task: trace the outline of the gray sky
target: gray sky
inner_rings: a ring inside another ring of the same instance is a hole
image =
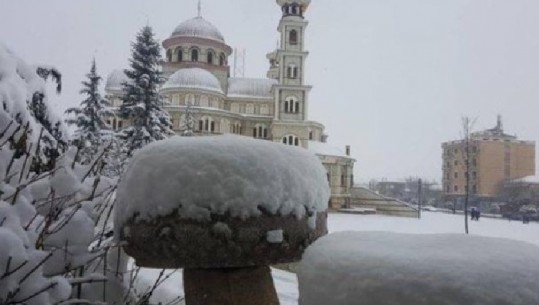
[[[326,125],[330,143],[336,146],[352,145],[353,156],[357,159],[356,176],[358,181],[367,181],[372,178],[396,179],[415,175],[441,180],[441,142],[458,138],[460,133],[460,118],[464,115],[478,118],[476,129],[494,127],[497,113],[503,114],[506,131],[527,140],[539,141],[539,0],[313,0],[307,15],[309,22],[307,42],[310,54],[307,73],[312,86],[310,117]],[[159,40],[165,39],[179,23],[196,15],[196,0],[16,0],[0,0],[0,39],[29,63],[51,64],[60,69],[64,77],[64,93],[52,99],[60,110],[79,103],[80,82],[89,69],[92,58],[96,57],[99,71],[104,77],[114,69],[126,67],[130,52],[130,44],[139,29],[148,22],[154,29]],[[247,49],[247,77],[264,77],[268,66],[265,55],[275,47],[278,36],[276,29],[281,13],[274,0],[203,0],[203,16],[219,28],[230,46]]]

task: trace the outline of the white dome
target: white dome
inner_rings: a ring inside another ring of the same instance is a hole
[[[115,70],[108,76],[105,87],[105,90],[111,92],[115,92],[122,91],[123,89],[123,83],[130,82],[130,80],[127,76],[124,71],[119,69],[120,70]]]
[[[200,38],[204,38],[218,41],[224,43],[224,38],[220,31],[212,24],[201,17],[196,17],[186,21],[177,26],[172,35],[173,36],[196,37]]]
[[[162,89],[199,89],[213,92],[221,94],[224,94],[222,90],[221,85],[218,79],[211,73],[206,70],[199,68],[185,68],[187,69],[182,69],[176,72],[172,75],[163,86]]]

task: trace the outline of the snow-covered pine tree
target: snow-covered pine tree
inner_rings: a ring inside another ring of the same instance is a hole
[[[128,157],[136,150],[151,142],[161,140],[173,134],[171,121],[169,115],[163,108],[164,103],[162,98],[158,93],[158,87],[162,84],[163,79],[159,64],[161,57],[160,46],[154,35],[151,27],[146,26],[137,34],[136,41],[132,47],[132,57],[130,60],[130,69],[124,70],[131,82],[124,83],[123,88],[124,94],[122,98],[123,103],[120,109],[120,116],[132,124],[119,132],[118,136],[123,142],[124,150]]]
[[[71,115],[65,120],[67,124],[76,126],[76,130],[74,136],[74,141],[79,145],[79,158],[82,164],[89,164],[94,158],[103,144],[105,140],[103,136],[109,128],[104,119],[113,114],[110,108],[110,104],[107,100],[103,98],[99,92],[99,86],[102,79],[97,73],[95,60],[94,58],[90,72],[86,75],[87,80],[82,81],[83,89],[79,92],[87,97],[81,102],[79,107],[68,108],[65,113]]]

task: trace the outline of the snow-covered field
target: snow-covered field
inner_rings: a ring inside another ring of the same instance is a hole
[[[438,213],[425,212],[421,219],[403,218],[374,215],[329,214],[328,224],[330,232],[353,231],[379,231],[403,233],[418,234],[459,233],[464,233],[464,219],[462,215],[454,215]],[[470,233],[484,236],[505,238],[528,242],[539,246],[539,224],[533,223],[525,225],[520,222],[497,219],[483,218],[479,221],[470,222]],[[298,292],[296,276],[291,273],[273,269],[273,275],[275,283],[282,305],[297,305]],[[160,301],[165,304],[179,295],[183,293],[182,289],[181,272],[177,272],[154,294],[153,301]],[[145,284],[153,284],[152,279],[158,277],[159,271],[145,270],[144,275]]]

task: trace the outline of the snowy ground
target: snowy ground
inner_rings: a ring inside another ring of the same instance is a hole
[[[351,231],[380,231],[417,234],[456,233],[464,233],[464,219],[462,215],[454,215],[438,213],[425,212],[421,219],[403,218],[374,215],[330,214],[328,224],[330,232]],[[483,218],[479,221],[470,222],[470,233],[484,236],[499,237],[523,241],[539,245],[539,224],[533,223],[525,225],[521,222],[496,219]],[[297,305],[298,292],[296,276],[294,274],[278,270],[272,270],[275,283],[282,305]],[[166,304],[184,292],[182,290],[181,272],[176,272],[157,290],[152,299],[155,303],[161,302]],[[145,269],[143,275],[144,282],[139,282],[141,286],[153,284],[153,280],[159,275],[159,271]]]

